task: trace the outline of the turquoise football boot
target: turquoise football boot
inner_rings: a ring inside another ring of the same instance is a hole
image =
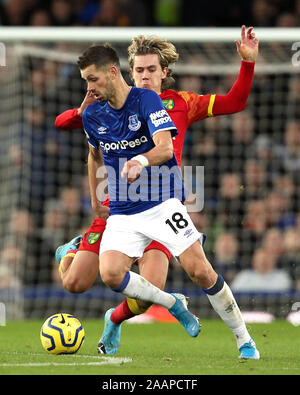
[[[116,354],[120,345],[121,329],[121,324],[118,325],[112,322],[110,318],[112,313],[116,309],[111,307],[106,313],[104,319],[105,323],[104,326],[104,330],[101,338],[98,344],[98,354]]]
[[[61,259],[66,255],[69,250],[76,250],[78,249],[82,239],[82,236],[80,235],[76,237],[69,242],[60,246],[56,249],[55,258],[58,263],[60,263]]]
[[[187,306],[179,295],[180,294],[171,294],[175,297],[176,301],[174,305],[168,310],[183,326],[191,337],[197,337],[201,330],[199,322],[196,316],[191,313],[187,308]]]
[[[256,360],[260,359],[260,354],[256,347],[256,345],[253,339],[250,339],[249,342],[243,344],[239,349],[239,350],[241,353],[239,357],[241,359],[252,359]]]

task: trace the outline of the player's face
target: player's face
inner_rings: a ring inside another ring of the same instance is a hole
[[[136,87],[150,89],[154,91],[159,94],[161,93],[162,80],[166,77],[168,69],[166,68],[162,69],[161,64],[160,66],[158,55],[156,54],[150,54],[146,55],[139,55],[135,56],[134,61],[133,67],[131,70],[131,74],[134,81]]]
[[[95,99],[102,102],[110,101],[113,96],[114,98],[115,90],[112,81],[111,81],[109,72],[101,69],[97,69],[94,65],[90,65],[85,69],[81,71],[81,75],[83,79],[87,82],[87,90],[92,93]]]

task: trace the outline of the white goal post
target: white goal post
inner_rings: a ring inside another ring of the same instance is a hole
[[[83,27],[0,27],[0,51],[5,51],[7,45],[26,44],[42,44],[47,45],[60,42],[75,44],[79,43],[88,45],[97,42],[107,42],[122,44],[129,44],[132,38],[140,34],[149,35],[156,35],[171,41],[176,45],[193,44],[205,44],[216,43],[231,44],[233,53],[234,53],[234,41],[240,38],[240,28],[183,28],[139,27],[137,28]],[[254,30],[257,36],[260,40],[260,45],[281,44],[285,45],[287,51],[290,50],[290,59],[293,59],[298,67],[300,64],[300,57],[297,52],[300,48],[300,28],[255,28]],[[230,72],[233,65],[225,61],[222,66],[211,64],[209,68],[202,64],[192,65],[186,65],[185,60],[183,66],[179,63],[176,67],[179,74],[188,71],[189,73],[203,75],[202,74]],[[275,60],[264,64],[264,73],[268,68],[270,72],[279,72],[283,68]],[[284,64],[284,69],[289,68],[289,72],[294,73],[299,71],[293,67],[292,61]],[[60,55],[62,60],[67,60],[74,59],[74,55],[64,52]],[[52,52],[46,45],[45,49],[48,53],[48,59]],[[258,65],[255,72],[260,72],[262,66]],[[124,69],[127,64],[126,59],[122,59]],[[235,63],[234,57],[231,62]]]
[[[203,28],[180,28],[176,27],[172,28],[143,27],[133,28],[123,27],[125,28],[95,27],[36,27],[0,27],[0,40],[4,42],[14,42],[18,41],[25,42],[50,42],[54,41],[75,42],[90,42],[99,41],[120,42],[129,42],[133,36],[142,34],[147,35],[156,35],[172,41],[175,43],[180,42],[196,43],[207,42],[233,42],[240,37],[240,27],[228,28],[217,27]],[[255,32],[262,42],[288,43],[292,43],[300,39],[300,28],[255,28]]]

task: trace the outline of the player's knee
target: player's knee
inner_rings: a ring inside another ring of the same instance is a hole
[[[118,272],[111,270],[102,270],[102,272],[100,268],[100,275],[103,282],[109,287],[114,289],[119,287],[123,280],[124,276],[123,276]]]
[[[63,285],[64,287],[68,292],[77,294],[82,293],[89,289],[89,285],[85,283],[80,279],[73,277],[74,278],[70,277],[63,281]]]
[[[192,281],[194,282],[203,288],[208,288],[214,284],[216,280],[217,276],[216,272],[214,270],[206,259],[204,260],[196,260],[189,266],[189,270],[188,273]]]
[[[206,269],[201,269],[201,272],[200,270],[198,271],[196,270],[194,274],[194,279],[193,281],[203,288],[208,288],[212,286],[215,282],[215,277],[213,273],[210,270]]]

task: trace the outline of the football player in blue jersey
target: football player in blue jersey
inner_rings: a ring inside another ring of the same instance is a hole
[[[198,322],[175,296],[160,290],[135,273],[130,270],[134,258],[141,257],[145,247],[154,239],[167,246],[174,256],[179,256],[182,265],[193,281],[205,290],[213,307],[241,341],[245,339],[249,340],[249,335],[242,319],[240,311],[228,286],[222,277],[215,272],[205,256],[200,242],[203,235],[197,232],[182,202],[184,198],[181,176],[173,167],[177,167],[173,152],[172,137],[176,130],[164,108],[159,97],[153,92],[128,86],[120,73],[120,68],[117,53],[108,45],[90,47],[80,58],[78,63],[82,76],[87,82],[89,89],[99,101],[87,107],[83,114],[83,122],[90,145],[89,161],[95,161],[94,172],[90,171],[91,193],[96,195],[97,183],[95,170],[103,160],[107,168],[110,199],[110,211],[100,250],[100,273],[103,281],[114,290],[127,296],[152,302],[164,306],[180,321],[191,336],[197,336],[200,330]],[[172,181],[159,179],[155,186],[155,199],[149,199],[153,191],[153,168],[155,176],[161,173],[161,165],[169,170],[167,177],[171,175]],[[144,195],[133,194],[135,199],[131,199],[132,185],[144,190]],[[104,218],[108,215],[107,208],[103,209]],[[170,185],[169,189],[164,188],[165,184]],[[254,348],[249,341],[249,348]]]
[[[173,150],[171,131],[175,134],[176,129],[165,109],[159,96],[153,91],[128,86],[121,74],[118,56],[109,44],[101,46],[91,46],[79,59],[78,63],[82,77],[87,83],[87,89],[92,92],[98,100],[86,108],[82,117],[84,127],[90,145],[89,162],[89,174],[92,199],[96,196],[98,181],[95,174],[103,159],[108,175],[108,191],[110,198],[110,207],[106,230],[102,239],[100,255],[100,274],[103,282],[115,291],[120,292],[129,297],[134,297],[164,306],[177,318],[191,336],[197,336],[200,331],[200,326],[196,317],[189,312],[180,299],[159,289],[134,272],[129,271],[135,257],[141,257],[145,248],[150,242],[150,236],[140,233],[139,226],[145,227],[144,213],[152,218],[163,202],[167,203],[170,191],[163,188],[161,178],[157,185],[156,201],[149,200],[148,196],[151,191],[151,181],[154,177],[151,166],[162,164],[172,171],[173,181],[172,196],[182,195],[182,181]],[[141,180],[139,186],[144,192],[141,199],[134,201],[130,199],[130,187],[137,178]],[[104,218],[107,218],[107,208],[104,208]],[[195,238],[200,238],[195,228]],[[140,154],[147,152],[148,158]],[[156,228],[157,224],[148,223]],[[127,227],[124,231],[124,220]],[[168,208],[164,209],[169,215]],[[178,202],[174,197],[172,201]],[[179,204],[184,207],[178,199]]]

